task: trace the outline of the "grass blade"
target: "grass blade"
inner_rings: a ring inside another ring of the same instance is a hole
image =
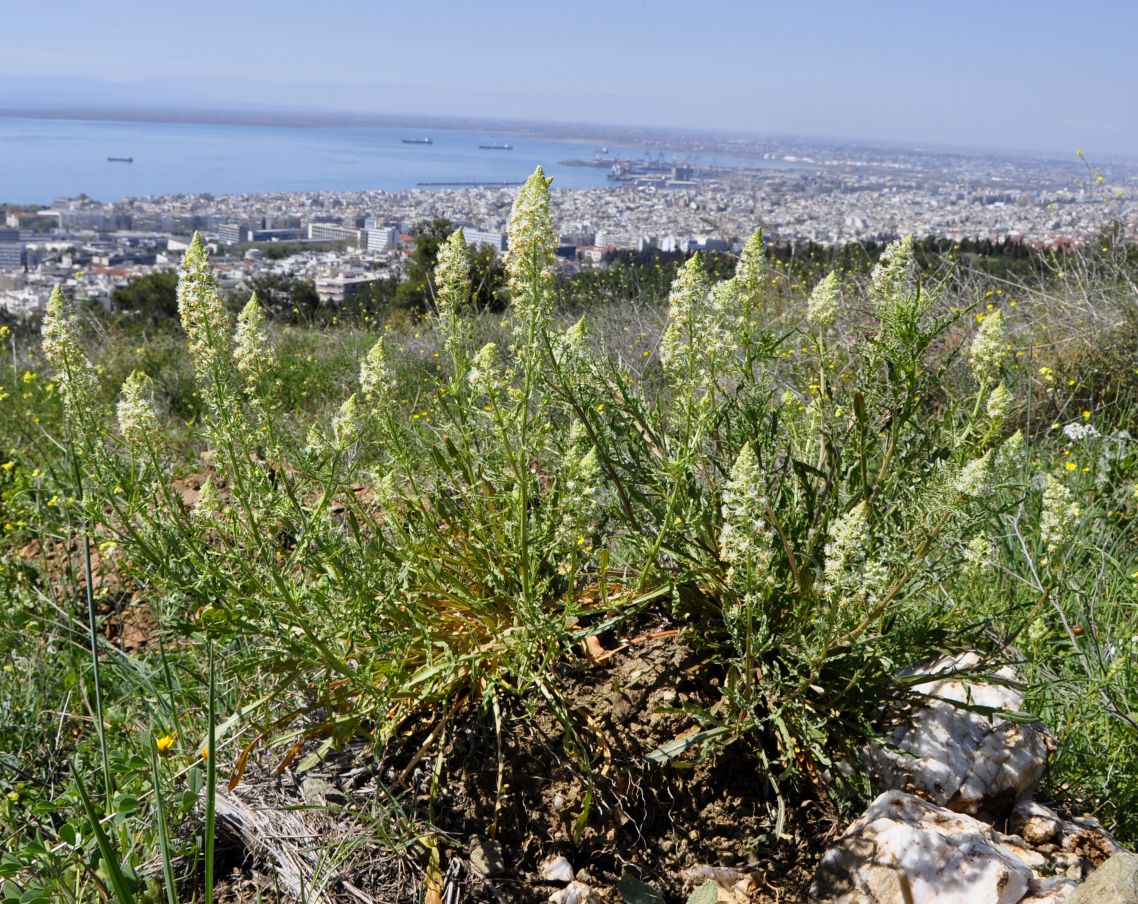
[[[82,805],[86,815],[91,824],[102,859],[106,865],[107,873],[118,900],[119,904],[134,904],[134,899],[109,838],[103,829],[80,772],[72,763],[72,769]]]
[[[216,804],[215,798],[216,786],[216,674],[214,646],[212,639],[207,639],[208,677],[209,684],[208,695],[208,711],[207,744],[205,752],[206,768],[204,846],[205,888],[205,904],[213,904]]]
[[[155,797],[156,819],[158,830],[160,851],[168,904],[178,904],[169,839],[169,834],[166,816],[166,808],[159,777],[157,748],[152,737],[147,737],[146,741],[149,751],[151,779]]]

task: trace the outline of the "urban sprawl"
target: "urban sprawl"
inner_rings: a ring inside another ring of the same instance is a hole
[[[680,162],[653,155],[639,161],[609,159],[602,148],[593,159],[564,162],[609,169],[607,187],[553,191],[563,269],[603,266],[612,251],[734,250],[759,225],[772,241],[809,241],[830,245],[862,240],[888,240],[904,234],[1021,242],[1039,247],[1083,244],[1111,223],[1122,223],[1128,240],[1138,236],[1138,167],[1117,165],[1097,169],[1081,156],[1068,160],[869,149],[842,146],[728,142],[712,148],[693,147],[693,158]],[[0,308],[17,315],[41,311],[53,286],[61,283],[69,295],[110,304],[111,292],[139,276],[176,267],[192,233],[199,231],[212,247],[221,286],[236,289],[257,275],[280,274],[311,281],[327,304],[341,303],[373,280],[400,275],[417,224],[441,217],[464,227],[467,241],[507,249],[506,226],[516,189],[502,185],[459,188],[214,196],[207,194],[155,196],[104,203],[85,197],[59,198],[41,209],[9,209],[0,231]],[[738,156],[738,165],[692,163],[700,149]],[[265,253],[284,244],[290,253]]]

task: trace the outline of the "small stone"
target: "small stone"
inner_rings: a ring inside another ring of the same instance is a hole
[[[330,804],[345,805],[348,801],[347,797],[338,789],[326,780],[314,777],[304,779],[301,788],[302,796],[306,804],[313,807],[322,807]]]
[[[1083,870],[1081,857],[1076,853],[1068,851],[1060,851],[1053,855],[1051,863],[1056,872],[1062,874],[1075,881],[1080,881],[1083,877]]]
[[[1018,904],[1063,904],[1068,901],[1076,886],[1075,882],[1066,877],[1052,876],[1044,878],[1035,878],[1031,882],[1027,896],[1022,899]]]
[[[1042,845],[1053,841],[1061,831],[1061,820],[1053,811],[1033,801],[1021,800],[1013,808],[1009,821],[1009,829],[1014,833],[1022,836],[1030,845]]]
[[[1068,900],[1068,904],[1138,904],[1138,854],[1123,852],[1114,855],[1091,874],[1085,882],[1077,888]]]
[[[697,887],[707,881],[712,880],[723,887],[731,887],[740,881],[745,876],[738,870],[731,867],[723,867],[701,864],[689,868],[683,871],[682,878],[686,884]]]
[[[496,841],[476,836],[470,852],[470,864],[474,871],[485,878],[501,875],[505,872],[505,867],[500,846]]]
[[[1043,869],[1047,864],[1047,858],[1040,852],[1028,846],[1024,839],[1018,835],[1004,835],[1000,833],[995,833],[995,837],[1001,842],[1003,849],[1017,857],[1022,862],[1031,869],[1037,871]]]
[[[544,881],[564,884],[571,883],[575,877],[574,869],[566,858],[560,855],[552,855],[541,864],[540,875]]]
[[[591,887],[578,881],[573,881],[565,888],[553,893],[547,900],[552,904],[601,904],[601,900]]]

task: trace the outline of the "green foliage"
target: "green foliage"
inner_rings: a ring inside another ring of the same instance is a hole
[[[147,275],[134,279],[125,286],[117,288],[112,292],[111,301],[112,309],[137,322],[147,323],[152,325],[172,323],[177,316],[177,274],[160,272]]]
[[[404,276],[394,293],[393,302],[395,308],[424,311],[434,308],[436,288],[433,281],[433,272],[439,249],[452,231],[452,224],[443,217],[417,224],[411,231],[415,239],[414,250],[406,260]],[[470,249],[471,272],[470,285],[470,300],[474,310],[500,310],[502,306],[502,291],[504,284],[504,270],[495,250],[487,246],[475,246]]]
[[[315,322],[322,318],[326,309],[320,300],[313,283],[287,274],[264,273],[252,276],[248,281],[248,292],[243,298],[235,300],[235,307],[240,307],[250,294],[255,294],[266,312],[272,319],[287,323],[308,323]]]
[[[1137,462],[1121,388],[1109,407],[1073,401],[1100,399],[1097,378],[1029,357],[1019,309],[997,294],[957,297],[943,261],[922,267],[920,243],[896,242],[863,274],[788,268],[755,235],[740,256],[628,265],[556,282],[547,180],[536,172],[511,216],[511,253],[494,278],[493,297],[509,296],[504,318],[479,299],[479,253],[439,222],[423,228],[418,301],[428,313],[343,324],[292,315],[293,287],[272,284],[238,306],[223,299],[201,242],[190,247],[175,294],[187,341],[109,331],[95,344],[58,296],[44,325],[46,363],[14,354],[0,412],[0,639],[6,652],[0,679],[0,747],[0,783],[0,819],[16,854],[0,864],[5,891],[75,901],[120,884],[119,899],[153,900],[209,869],[210,832],[195,807],[231,763],[238,773],[255,747],[370,736],[379,748],[411,725],[441,738],[464,706],[499,715],[508,698],[550,711],[565,728],[566,752],[587,782],[603,753],[565,697],[563,674],[583,639],[652,613],[693,653],[687,677],[705,696],[680,706],[691,730],[642,756],[663,770],[734,744],[761,766],[779,813],[802,796],[852,799],[865,790],[836,768],[874,734],[884,705],[907,693],[898,673],[944,652],[976,647],[1020,666],[1032,705],[1061,735],[1053,783],[1115,804],[1106,814],[1124,832],[1138,832],[1138,759],[1134,751]],[[111,648],[104,635],[123,585],[138,591],[155,620],[156,647],[131,656]],[[656,892],[627,873],[620,886],[627,900],[650,900]],[[110,748],[105,765],[87,708],[100,711]],[[81,556],[85,537],[96,556],[90,581]],[[92,651],[101,669],[95,704]],[[106,384],[124,385],[116,407]],[[185,491],[189,467],[202,488]],[[91,793],[97,773],[111,790]],[[644,301],[667,295],[666,311]]]
[[[717,901],[719,892],[718,885],[714,880],[708,880],[691,893],[687,900],[687,904],[712,904]]]
[[[891,676],[936,625],[936,609],[908,610],[905,603],[961,563],[960,549],[992,510],[978,503],[997,433],[976,415],[990,386],[984,381],[974,402],[930,417],[926,399],[941,380],[943,364],[925,361],[931,344],[952,321],[930,315],[935,298],[916,284],[909,245],[892,248],[874,275],[873,299],[881,324],[877,339],[850,351],[831,350],[823,330],[790,369],[773,370],[779,339],[761,330],[763,284],[745,273],[762,272],[762,242],[750,246],[732,280],[712,282],[695,256],[677,277],[660,351],[666,383],[644,392],[623,365],[593,354],[583,322],[560,337],[552,329],[552,239],[547,183],[539,171],[523,191],[512,219],[509,274],[514,312],[512,355],[491,345],[476,353],[454,332],[452,372],[442,371],[423,412],[408,422],[397,416],[382,345],[364,362],[360,386],[328,426],[312,426],[302,445],[278,428],[273,384],[239,386],[233,372],[232,332],[200,243],[190,247],[179,293],[219,479],[229,490],[221,510],[191,514],[168,495],[153,431],[123,424],[130,464],[92,444],[85,466],[110,493],[92,513],[150,583],[206,612],[211,631],[257,637],[260,667],[307,685],[312,708],[341,709],[345,695],[360,697],[342,732],[373,718],[385,737],[423,706],[501,692],[557,697],[548,668],[568,652],[569,626],[581,620],[598,576],[614,565],[633,576],[621,592],[625,606],[665,592],[726,679],[718,722],[731,728],[722,741],[757,731],[760,748],[784,776],[827,765],[833,752],[864,737],[879,701],[899,690]],[[303,543],[280,550],[258,525],[268,522]],[[350,487],[372,471],[375,503],[364,507]],[[262,354],[237,341],[237,366]],[[140,498],[158,498],[158,507],[139,509]],[[125,396],[119,414],[141,404]]]

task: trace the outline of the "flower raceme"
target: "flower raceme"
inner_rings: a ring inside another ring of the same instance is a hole
[[[761,328],[758,319],[761,309],[764,292],[769,279],[769,271],[761,229],[757,229],[746,242],[742,251],[733,277],[730,281],[734,304],[732,312],[723,312],[723,325],[738,346],[749,348]]]
[[[977,497],[983,495],[987,488],[991,471],[992,451],[988,450],[983,455],[968,462],[961,470],[955,482],[955,489],[964,496]]]
[[[831,271],[824,279],[819,282],[810,295],[807,304],[807,321],[823,329],[830,327],[836,322],[838,307],[838,281],[835,272]]]
[[[211,475],[208,475],[198,491],[198,496],[191,509],[192,516],[201,521],[209,521],[217,517],[222,509],[222,500]]]
[[[1007,346],[1002,311],[997,310],[984,318],[969,350],[969,359],[976,381],[982,385],[989,385],[999,378],[1000,372],[1007,356]]]
[[[897,309],[913,292],[915,280],[915,273],[912,235],[889,244],[871,273],[870,296],[880,319],[885,323],[894,319]]]
[[[471,363],[467,376],[468,381],[473,391],[488,397],[494,397],[504,384],[504,378],[501,371],[497,346],[494,342],[488,342],[476,353]]]
[[[1073,527],[1081,515],[1081,508],[1068,486],[1060,479],[1048,474],[1046,487],[1043,494],[1043,505],[1040,523],[1040,538],[1049,555],[1056,553],[1070,541],[1073,535]]]
[[[515,322],[515,333],[521,346],[526,345],[548,321],[553,301],[553,266],[555,259],[557,237],[554,228],[549,186],[551,181],[539,166],[523,185],[514,203],[508,223],[508,247],[505,264]]]
[[[566,362],[587,358],[591,350],[587,318],[583,314],[575,323],[564,332],[559,343],[560,357]]]
[[[761,227],[755,231],[744,245],[736,270],[734,280],[744,304],[755,304],[760,296],[770,272],[766,259]]]
[[[374,412],[385,408],[396,395],[396,382],[388,366],[385,339],[381,336],[369,351],[361,363],[359,381],[362,394],[364,399]]]
[[[98,395],[98,384],[94,368],[80,346],[77,330],[67,311],[67,303],[58,284],[49,299],[42,325],[42,345],[45,357],[50,365],[57,371],[61,394],[68,417],[80,421],[89,416]]]
[[[434,274],[436,289],[436,308],[444,336],[445,346],[449,353],[457,358],[464,350],[466,321],[461,317],[468,302],[471,286],[471,266],[468,248],[463,231],[460,227],[445,240],[439,250]]]
[[[673,282],[669,296],[668,322],[660,341],[660,358],[665,371],[674,381],[683,382],[691,380],[699,383],[707,359],[703,352],[704,334],[710,312],[708,301],[710,283],[704,268],[702,256],[697,253],[686,262]]]
[[[865,559],[869,536],[866,504],[861,501],[836,521],[831,528],[828,541],[825,547],[825,564],[824,568],[828,584],[832,586],[836,584],[843,574]]]
[[[720,559],[732,566],[736,574],[743,570],[748,584],[753,584],[756,580],[768,585],[774,584],[771,572],[772,552],[772,531],[767,527],[766,512],[768,502],[765,496],[762,474],[757,457],[750,443],[745,443],[739,453],[723,491],[721,511],[723,522],[719,538]]]
[[[912,236],[907,236],[902,240],[890,243],[871,273],[869,295],[880,324],[878,340],[895,364],[905,370],[916,368],[920,350],[914,343],[921,330],[922,319],[931,306],[934,297],[922,291],[916,275]]]
[[[264,313],[254,292],[239,315],[234,338],[234,362],[238,371],[245,379],[245,392],[250,400],[256,399],[276,367],[276,356],[264,327]]]
[[[207,252],[199,234],[195,234],[184,256],[178,287],[178,306],[180,319],[187,338],[198,379],[204,384],[212,385],[227,364],[229,338],[231,334],[230,316],[221,297]]]
[[[159,418],[154,402],[154,384],[150,377],[142,371],[135,370],[128,377],[123,386],[117,408],[117,417],[120,430],[132,450],[142,448],[149,437],[153,437],[159,429]]]
[[[999,383],[989,396],[986,407],[986,415],[994,422],[999,423],[1003,421],[1010,412],[1013,402],[1012,396],[1005,383]]]
[[[346,448],[358,439],[364,430],[364,417],[359,405],[358,394],[354,393],[346,399],[333,419],[332,424],[332,430],[337,446],[341,449]]]
[[[604,492],[605,486],[595,447],[590,447],[582,454],[579,447],[572,445],[563,462],[565,481],[561,523],[562,542],[569,542],[573,536],[577,538],[576,545],[583,545],[587,534],[591,534],[595,529],[604,504]]]

